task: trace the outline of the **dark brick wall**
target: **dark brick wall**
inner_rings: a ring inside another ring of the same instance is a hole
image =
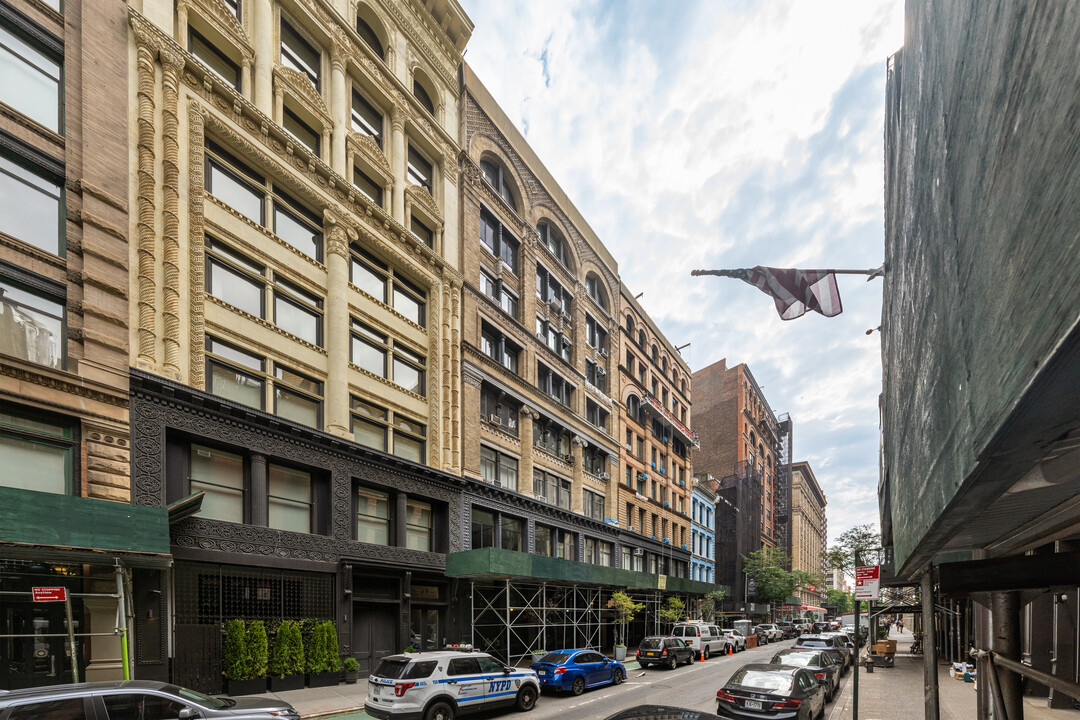
[[[738,395],[740,385],[738,367],[728,368],[724,359],[693,373],[692,384],[694,392],[694,428],[698,431],[701,448],[694,453],[694,472],[699,475],[705,473],[721,478],[731,473],[738,459],[739,438]]]

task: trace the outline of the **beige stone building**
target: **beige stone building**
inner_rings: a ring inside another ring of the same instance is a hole
[[[174,569],[137,583],[135,602],[152,616],[173,618],[157,638],[141,631],[136,674],[217,692],[221,678],[212,670],[221,621],[234,616],[265,619],[337,618],[340,646],[369,672],[381,656],[412,644],[433,648],[451,633],[444,556],[459,547],[462,535],[459,491],[461,466],[459,154],[458,66],[473,25],[455,0],[180,0],[169,2],[134,1],[130,6],[128,57],[130,181],[122,195],[133,210],[125,230],[130,237],[130,339],[135,502],[153,508],[191,501],[191,515],[170,525]]]
[[[693,472],[690,450],[699,447],[697,435],[691,428],[691,373],[688,365],[635,299],[631,291],[623,286],[620,296],[618,371],[620,456],[622,461],[622,475],[620,479],[618,515],[621,526],[640,536],[645,544],[644,550],[627,558],[633,568],[647,572],[685,576],[691,556],[691,496]]]
[[[827,501],[809,464],[804,461],[792,463],[792,504],[791,508],[792,544],[792,570],[802,570],[820,576],[821,581],[814,585],[814,591],[807,588],[799,589],[798,594],[804,605],[820,606],[827,598],[825,555],[827,548],[827,522],[825,509]]]
[[[1,0],[0,5],[0,468],[0,590],[3,594],[0,636],[6,636],[0,656],[0,688],[121,677],[121,649],[117,637],[89,637],[88,632],[111,633],[116,626],[115,569],[158,567],[169,561],[165,511],[130,508],[130,446],[128,412],[128,193],[126,90],[112,62],[126,55],[126,6],[116,1]],[[30,597],[33,586],[63,586],[71,595],[77,648],[73,659],[65,648],[64,603],[34,603]]]

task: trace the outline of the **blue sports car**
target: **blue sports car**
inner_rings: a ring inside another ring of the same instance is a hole
[[[611,684],[619,685],[626,678],[626,668],[621,662],[611,659],[596,651],[583,649],[564,649],[549,653],[531,665],[531,669],[536,671],[542,690],[568,691],[575,695],[580,695],[588,688]]]

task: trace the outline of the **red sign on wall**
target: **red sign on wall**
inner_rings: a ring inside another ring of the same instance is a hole
[[[65,587],[32,587],[33,600],[36,602],[44,602],[65,601],[67,598],[67,592]]]

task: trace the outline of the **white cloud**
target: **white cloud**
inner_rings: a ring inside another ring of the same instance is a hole
[[[806,0],[590,3],[579,0],[461,0],[476,27],[465,58],[613,254],[623,278],[674,344],[694,343],[685,353],[695,370],[721,358],[749,364],[774,409],[793,416],[796,459],[809,459],[829,499],[830,538],[857,524],[876,521],[877,403],[881,377],[878,335],[867,338],[863,331],[879,324],[881,286],[854,276],[840,278],[845,313],[831,320],[811,315],[791,323],[778,320],[769,298],[737,280],[688,277],[692,267],[786,266],[871,268],[881,263],[883,222],[882,133],[886,58],[903,43],[902,0]]]

